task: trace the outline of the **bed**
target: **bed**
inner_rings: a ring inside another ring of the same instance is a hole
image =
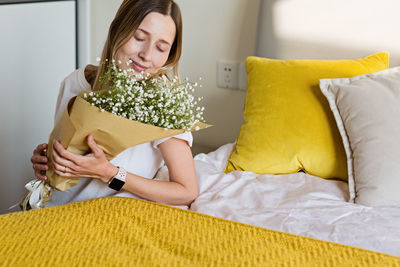
[[[327,180],[300,172],[286,175],[258,175],[251,172],[245,172],[235,171],[227,174],[223,172],[227,160],[235,144],[227,144],[208,154],[199,154],[195,159],[196,166],[199,178],[201,194],[191,206],[191,210],[210,215],[278,231],[329,241],[393,255],[400,258],[400,207],[369,207],[348,202],[349,195],[347,183],[341,181]]]
[[[199,154],[194,157],[199,186],[199,196],[190,207],[182,206],[173,207],[139,199],[119,198],[101,198],[38,210],[9,214],[0,216],[2,243],[0,247],[0,265],[68,265],[139,266],[257,266],[261,265],[320,266],[400,266],[400,217],[398,173],[396,164],[388,165],[398,159],[396,144],[382,142],[388,140],[397,140],[398,132],[385,129],[386,121],[371,115],[344,116],[337,127],[329,106],[337,116],[343,115],[342,106],[333,107],[336,97],[328,103],[317,86],[320,78],[354,77],[363,73],[379,73],[368,77],[376,88],[378,80],[391,74],[400,75],[400,68],[388,70],[388,53],[378,53],[365,58],[346,61],[285,61],[251,58],[246,61],[248,76],[244,114],[245,120],[235,143],[228,143],[207,154]],[[369,136],[369,131],[351,132],[353,123],[364,117],[368,118],[367,125],[375,129],[384,128],[385,138],[379,133],[378,138]],[[371,141],[390,153],[381,158],[374,149],[365,151],[360,145]],[[362,77],[326,82],[340,86],[344,83],[351,83],[353,90]],[[368,177],[360,166],[372,167],[386,175]],[[168,180],[168,170],[164,165],[153,179]],[[400,79],[396,75],[395,86],[386,80],[380,84],[399,90]],[[373,95],[372,103],[381,102],[388,106],[389,101],[376,101],[380,96],[362,93],[362,95]],[[394,116],[400,119],[400,109],[395,108]],[[397,95],[395,106],[400,106],[400,91]],[[385,106],[380,106],[379,111],[385,111]],[[372,159],[366,156],[374,152]]]
[[[7,266],[84,266],[88,265],[97,266],[258,266],[267,264],[271,266],[334,266],[345,265],[370,266],[400,266],[400,210],[396,208],[369,208],[347,202],[348,191],[346,182],[326,180],[303,173],[284,175],[257,175],[251,172],[238,172],[224,173],[226,161],[235,145],[231,142],[210,153],[196,155],[195,161],[199,182],[200,195],[189,209],[185,206],[174,207],[138,199],[110,197],[72,203],[62,206],[13,213],[0,216],[1,229],[0,266]],[[163,166],[156,177],[161,180],[168,179],[168,170]]]
[[[1,229],[0,266],[7,266],[238,266],[372,266],[400,266],[400,258],[376,252],[267,229],[220,218],[201,213],[138,199],[115,197],[107,197],[71,203],[66,205],[24,212],[18,212],[0,216]],[[264,227],[275,226],[284,230],[288,228],[293,232],[304,232],[306,228],[294,226],[295,219],[286,219],[291,216],[280,215],[278,219],[273,218],[272,208],[252,209],[252,205],[245,207],[221,199],[217,194],[229,195],[218,185],[214,193],[205,191],[193,206],[194,210],[199,209],[210,214],[217,213],[227,218],[256,223]],[[208,155],[199,155],[196,160],[196,164],[209,164],[212,159],[223,157],[230,145]],[[332,237],[330,233],[332,226],[311,227],[311,235]],[[271,187],[266,181],[261,187],[256,175],[250,180],[248,174],[244,174],[248,187],[255,186],[268,191]],[[374,246],[365,240],[359,245],[391,251],[389,247]],[[336,194],[329,196],[328,189],[320,203],[330,203]],[[221,176],[217,169],[209,171],[216,177],[231,180],[230,175]],[[208,178],[202,182],[202,190],[217,181]],[[201,202],[209,203],[217,202],[219,208],[209,208]],[[325,209],[316,205],[304,205],[320,211]],[[290,189],[286,193],[299,194],[296,190]],[[241,215],[235,214],[241,208],[246,208],[246,212],[240,211]],[[347,242],[351,239],[342,237],[339,241]],[[279,204],[288,207],[279,214],[285,213],[290,204]],[[342,229],[338,235],[351,232]],[[336,184],[330,188],[340,192]],[[223,186],[236,184],[225,181]],[[293,178],[305,179],[301,175]],[[283,183],[291,184],[284,178]],[[257,177],[262,180],[269,177]],[[275,202],[274,209],[279,209]],[[302,217],[308,217],[306,212]],[[265,214],[262,220],[260,214]]]

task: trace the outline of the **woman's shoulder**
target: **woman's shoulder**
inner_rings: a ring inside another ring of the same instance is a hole
[[[68,101],[73,97],[77,95],[82,91],[87,90],[91,90],[91,86],[86,79],[84,74],[85,68],[82,68],[75,70],[67,76],[64,79],[61,83],[59,90],[56,107],[55,122],[61,114],[65,107]]]
[[[90,64],[89,64],[84,67],[85,68],[80,68],[72,72],[67,76],[65,77],[64,82],[65,86],[70,87],[75,87],[75,89],[87,90],[91,90],[92,86],[93,83],[96,76],[97,70],[98,67]]]
[[[59,93],[58,98],[58,103],[63,98],[67,97],[71,97],[79,94],[81,91],[86,90],[90,90],[90,86],[85,81],[83,74],[83,69],[79,69],[75,70],[64,78],[60,85]]]

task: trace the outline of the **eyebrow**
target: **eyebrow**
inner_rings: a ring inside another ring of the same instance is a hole
[[[139,30],[143,32],[147,35],[151,35],[149,32],[141,28],[136,29]],[[163,39],[160,40],[160,41],[170,46],[172,46],[169,42]]]

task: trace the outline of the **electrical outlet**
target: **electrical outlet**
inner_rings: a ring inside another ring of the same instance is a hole
[[[223,88],[239,89],[238,88],[238,64],[233,62],[221,61],[217,61],[217,86]]]
[[[243,62],[239,64],[238,75],[238,84],[239,90],[246,91],[247,85],[247,74],[245,64],[244,62]]]

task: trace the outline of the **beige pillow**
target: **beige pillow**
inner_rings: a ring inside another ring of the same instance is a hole
[[[400,66],[371,74],[356,76],[352,78],[332,79],[320,79],[320,86],[321,90],[328,100],[338,126],[344,145],[347,157],[350,197],[350,201],[369,206],[400,206]]]

